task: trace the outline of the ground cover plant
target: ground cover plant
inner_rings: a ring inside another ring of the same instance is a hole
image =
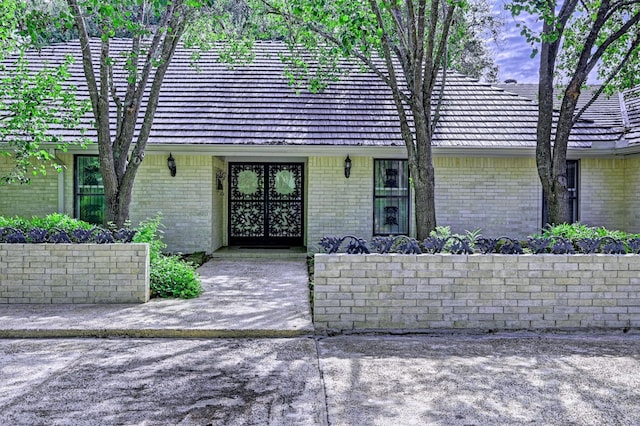
[[[0,217],[0,242],[9,243],[95,243],[102,244],[119,242],[124,243],[134,242],[150,244],[150,288],[152,297],[162,297],[192,298],[199,296],[202,291],[200,280],[193,263],[183,260],[179,255],[169,255],[162,253],[167,245],[162,241],[161,220],[160,216],[144,221],[136,228],[108,229],[81,221],[62,214],[52,214],[47,216],[27,218],[19,217]]]

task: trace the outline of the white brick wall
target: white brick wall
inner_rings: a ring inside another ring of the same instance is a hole
[[[31,176],[31,182],[28,184],[0,184],[0,216],[23,216],[27,217],[36,216],[43,216],[58,211],[58,173],[53,169],[49,169],[46,176],[41,175]],[[12,168],[8,158],[0,156],[0,176],[4,174]]]
[[[149,276],[149,246],[145,244],[0,244],[0,304],[18,304],[22,303],[37,304],[96,303],[143,303],[149,300],[150,295]]]
[[[531,158],[449,158],[434,158],[436,181],[436,198],[437,220],[439,225],[450,226],[454,232],[461,233],[481,228],[483,235],[505,235],[523,237],[537,231],[541,227],[542,203],[542,192],[536,170],[535,159]]]
[[[358,157],[350,156],[352,163],[351,176],[347,179],[344,175],[344,157],[309,157],[307,168],[307,246],[312,247],[317,245],[321,238],[327,235],[338,235],[353,234],[367,238],[371,237],[373,230],[373,159],[365,157]]]
[[[146,218],[153,217],[159,211],[162,215],[162,222],[166,227],[164,231],[164,240],[172,251],[178,251],[186,253],[212,250],[212,228],[214,205],[214,191],[213,158],[208,156],[193,156],[173,153],[177,166],[177,175],[171,178],[167,165],[168,154],[147,155],[140,169],[135,183],[131,208],[131,221],[135,225]]]
[[[640,256],[634,255],[399,255],[333,255],[319,254],[315,256],[314,323],[318,330],[389,330],[398,329],[411,331],[430,329],[551,329],[640,327]]]
[[[611,229],[627,230],[627,201],[636,198],[633,194],[638,186],[632,186],[634,182],[627,182],[625,178],[627,167],[625,159],[618,158],[616,159],[584,159],[580,161],[580,221],[586,225],[595,226],[604,226]]]
[[[211,215],[211,246],[210,251],[212,252],[225,245],[225,234],[226,234],[224,225],[226,222],[225,195],[227,192],[227,183],[226,178],[223,181],[223,190],[221,191],[217,190],[216,173],[218,172],[222,172],[226,175],[227,167],[226,163],[217,157],[213,157],[212,165],[213,169],[212,173],[213,183],[213,189]]]
[[[523,237],[537,231],[541,224],[541,190],[533,158],[469,158],[435,157],[434,162],[436,173],[436,200],[438,224],[450,226],[455,233],[481,228],[483,235],[506,235]],[[131,209],[131,219],[134,224],[161,211],[166,227],[165,239],[171,251],[212,251],[226,243],[226,182],[223,196],[215,188],[215,171],[226,171],[226,161],[215,156],[174,154],[179,169],[175,178],[170,177],[166,164],[168,153],[148,153],[137,177]],[[344,156],[328,157],[309,157],[306,166],[306,243],[312,250],[323,236],[353,234],[370,239],[373,227],[373,158],[351,155],[353,166],[350,179],[344,178]],[[581,159],[580,205],[581,219],[584,223],[640,233],[640,198],[637,191],[640,186],[640,156],[614,159]],[[45,177],[35,177],[32,186],[0,186],[0,215],[44,215],[58,210],[58,175],[53,171]],[[68,167],[64,172],[64,211],[73,216],[73,154],[58,154]]]
[[[625,191],[626,209],[625,214],[626,218],[625,229],[629,232],[640,233],[640,156],[627,157],[625,167],[625,175],[624,179],[625,183]]]

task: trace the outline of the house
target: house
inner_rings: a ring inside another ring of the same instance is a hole
[[[213,251],[227,245],[315,246],[324,235],[351,234],[369,238],[377,234],[412,234],[412,199],[404,144],[401,138],[396,111],[388,88],[375,75],[354,70],[318,94],[290,88],[279,57],[286,47],[276,42],[261,42],[256,45],[254,62],[230,68],[216,61],[215,53],[204,54],[197,67],[190,66],[190,53],[183,49],[177,52],[165,80],[146,155],[136,180],[130,217],[134,224],[161,211],[165,228],[165,239],[171,251]],[[445,89],[442,117],[434,139],[437,219],[440,225],[449,225],[456,233],[480,228],[484,235],[526,236],[539,230],[543,222],[543,198],[535,164],[536,105],[533,96],[518,93],[517,87],[496,87],[452,74]],[[640,202],[637,192],[640,182],[640,93],[632,91],[607,100],[606,112],[614,114],[604,119],[596,104],[576,126],[570,141],[569,155],[575,218],[584,223],[640,232]],[[0,186],[0,215],[42,215],[58,211],[91,221],[101,220],[101,182],[94,145],[85,150],[77,147],[55,154],[66,170],[34,178],[30,186]],[[33,66],[61,62],[67,53],[77,57],[71,68],[72,82],[86,95],[77,40],[28,54]],[[127,40],[117,40],[112,49],[126,49]],[[56,129],[62,136],[74,137],[74,131]],[[175,160],[175,177],[168,166],[168,158]],[[0,159],[1,171],[7,160]]]

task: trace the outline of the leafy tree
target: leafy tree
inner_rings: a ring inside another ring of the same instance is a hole
[[[449,45],[453,47],[449,48],[449,68],[466,76],[489,82],[497,82],[499,69],[494,60],[493,53],[489,47],[489,41],[498,41],[500,37],[500,32],[504,25],[503,21],[494,14],[490,5],[487,1],[479,0],[477,1],[469,1],[465,11],[457,17],[459,21],[456,27],[458,31],[453,32],[450,37]]]
[[[415,192],[415,214],[418,239],[426,238],[436,228],[434,171],[432,157],[432,141],[439,118],[447,67],[450,62],[451,50],[458,47],[449,43],[452,34],[459,38],[464,30],[459,25],[465,21],[459,18],[468,6],[464,0],[337,0],[329,2],[322,0],[260,0],[265,12],[279,18],[282,34],[289,34],[292,54],[288,64],[297,76],[310,78],[312,89],[322,90],[322,81],[340,73],[339,56],[356,61],[374,73],[390,87],[400,121],[401,133],[407,149],[409,167]],[[311,59],[316,62],[314,67],[309,67],[304,59],[309,51],[313,52]],[[305,45],[307,51],[298,55],[295,46]]]
[[[234,39],[238,22],[232,22],[243,14],[235,9],[236,1],[222,0],[215,2],[200,0],[114,0],[107,2],[100,0],[67,0],[68,12],[61,11],[62,17],[78,36],[82,50],[83,66],[97,132],[97,142],[105,195],[105,222],[121,226],[128,219],[134,181],[145,154],[146,148],[165,75],[176,49],[184,37],[189,45],[206,49],[211,48],[213,42]],[[112,40],[117,37],[125,37],[131,42],[127,51],[111,54]],[[246,50],[247,42],[242,49],[234,42],[225,59],[232,58],[234,53]],[[119,66],[126,72],[126,81],[117,81],[114,70]],[[97,64],[92,53],[100,51]],[[115,128],[111,129],[110,122],[116,122]],[[232,19],[225,27],[224,19]],[[91,40],[95,34],[100,40]]]
[[[84,73],[88,88],[97,134],[97,141],[105,195],[105,222],[111,222],[121,227],[129,216],[129,210],[135,177],[145,155],[146,147],[165,74],[180,41],[194,12],[201,4],[196,0],[121,0],[106,2],[99,0],[67,0],[69,8],[68,12],[80,40]],[[111,40],[122,32],[130,36],[130,49],[122,53],[125,57],[111,54]],[[114,79],[114,69],[121,64],[127,75],[126,81],[120,83]],[[100,35],[99,41],[92,42],[88,24],[95,25]],[[111,128],[111,101],[115,106],[115,129]],[[94,63],[94,51],[99,52],[98,64]],[[136,136],[137,123],[140,130]]]
[[[29,182],[31,176],[39,173],[46,174],[48,166],[60,170],[54,156],[48,149],[53,146],[64,151],[69,143],[49,131],[53,126],[64,126],[70,128],[79,126],[79,119],[87,112],[87,105],[76,100],[74,88],[65,83],[69,76],[67,69],[71,59],[58,66],[48,66],[36,71],[31,70],[24,54],[25,50],[34,45],[36,30],[41,22],[40,15],[30,13],[25,2],[14,0],[6,0],[0,4],[0,20],[4,23],[0,28],[0,98],[0,156],[10,157],[13,168],[0,177],[0,183]]]
[[[547,0],[542,1],[522,0],[513,0],[506,7],[516,16],[529,14],[541,22],[541,29],[522,24],[522,33],[533,46],[532,56],[540,55],[536,160],[538,172],[549,205],[549,221],[552,225],[571,221],[568,198],[566,158],[569,138],[572,130],[582,114],[600,94],[631,87],[640,84],[640,0],[569,0],[565,1]],[[576,110],[577,103],[588,76],[596,68],[602,85],[582,109]],[[554,99],[556,86],[561,93],[557,95],[561,101],[560,111],[554,115]],[[554,132],[554,120],[558,123]]]

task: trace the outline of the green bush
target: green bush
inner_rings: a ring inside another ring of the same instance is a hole
[[[34,228],[49,230],[56,228],[68,233],[78,229],[90,230],[96,226],[80,220],[75,219],[63,214],[57,213],[41,217],[24,218],[22,217],[0,217],[0,227],[11,227],[26,232]]]
[[[160,229],[162,225],[161,222],[161,217],[158,215],[154,218],[147,219],[140,223],[136,230],[137,231],[133,239],[133,243],[147,243],[150,247],[150,259],[152,264],[158,257],[162,256],[162,252],[167,246],[162,240],[163,231]]]
[[[540,235],[534,235],[534,237],[541,237],[545,238],[554,237],[562,237],[574,243],[579,240],[584,239],[596,239],[604,237],[609,237],[621,240],[637,237],[637,234],[628,234],[622,231],[613,230],[609,230],[604,227],[590,227],[579,222],[571,224],[563,224],[552,226],[547,226]]]
[[[161,218],[158,214],[156,217],[141,222],[134,237],[133,242],[150,244],[150,287],[153,297],[167,298],[165,297],[193,298],[198,296],[202,293],[202,289],[199,276],[196,272],[196,267],[191,263],[183,260],[177,256],[170,256],[163,254],[166,244],[162,241]]]
[[[197,297],[202,293],[202,289],[199,277],[195,270],[195,266],[191,263],[184,261],[177,256],[169,256],[161,255],[151,264],[150,281],[150,285],[153,297],[159,297],[163,298],[174,297],[187,299]]]

